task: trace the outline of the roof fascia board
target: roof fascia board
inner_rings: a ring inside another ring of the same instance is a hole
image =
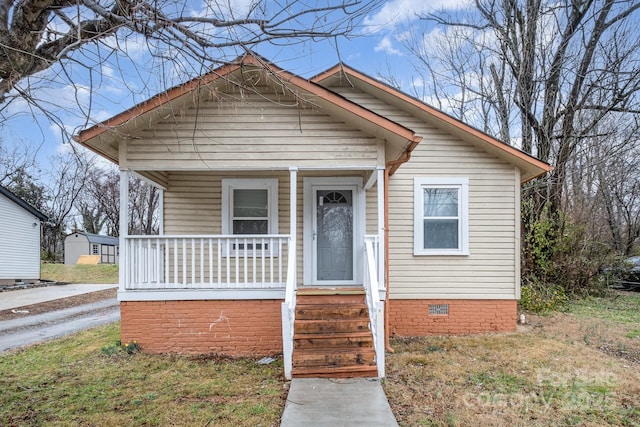
[[[158,94],[106,120],[80,132],[73,139],[80,143],[84,143],[112,129],[122,125],[144,114],[161,107],[182,96],[202,86],[224,77],[241,68],[241,64],[229,64],[179,85]]]
[[[414,131],[377,113],[351,101],[344,97],[314,82],[307,80],[288,71],[282,69],[267,61],[252,56],[247,58],[256,65],[263,67],[274,75],[274,78],[284,83],[288,83],[294,85],[297,89],[302,90],[314,96],[321,100],[337,107],[348,114],[364,120],[372,125],[383,129],[407,141],[406,146],[411,146],[421,141],[422,137],[416,135]]]
[[[407,128],[357,104],[322,86],[304,79],[290,72],[284,70],[265,60],[254,55],[246,55],[239,64],[225,65],[216,70],[157,95],[107,120],[81,132],[73,138],[86,146],[88,141],[103,134],[110,129],[123,125],[133,119],[160,107],[204,84],[208,84],[218,79],[225,77],[244,66],[251,65],[264,69],[273,75],[274,79],[285,84],[291,84],[296,88],[314,96],[318,99],[336,106],[348,114],[358,117],[374,126],[379,127],[407,141],[407,146],[419,142],[422,138],[416,135],[411,129]]]
[[[516,148],[506,144],[475,128],[447,114],[428,105],[421,101],[344,64],[340,63],[321,73],[311,78],[310,81],[319,84],[341,72],[345,73],[346,76],[362,82],[372,87],[395,97],[410,105],[419,109],[428,114],[447,128],[452,129],[456,129],[480,141],[498,149],[537,170],[537,174],[535,173],[531,176],[524,177],[523,183],[551,171],[553,167],[546,163]]]
[[[47,216],[32,206],[27,202],[10,191],[2,186],[0,186],[0,193],[7,197],[10,200],[42,221],[48,220]]]

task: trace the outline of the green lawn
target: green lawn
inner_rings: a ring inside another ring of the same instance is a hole
[[[640,293],[626,292],[617,292],[606,298],[599,298],[591,297],[581,300],[573,302],[570,306],[570,311],[577,316],[584,318],[589,318],[593,317],[606,320],[623,323],[630,323],[640,325]]]
[[[387,376],[383,384],[393,410],[401,426],[460,426],[481,425],[504,426],[640,426],[640,294],[618,293],[610,297],[584,300],[572,304],[569,312],[542,316],[527,314],[528,324],[511,333],[453,337],[399,338],[391,340],[396,353],[387,355]],[[38,426],[43,425],[80,425],[111,426],[115,425],[238,426],[277,426],[285,404],[287,384],[284,380],[281,360],[266,366],[256,364],[256,360],[162,355],[128,354],[117,345],[120,325],[115,324],[0,356],[0,425]]]
[[[135,354],[128,354],[115,345],[119,335],[119,324],[113,324],[49,343],[35,346],[20,352],[0,356],[0,425],[44,426],[74,425],[111,426],[206,426],[223,425],[246,426],[277,426],[283,409],[286,392],[282,375],[282,364],[278,362],[264,366],[249,359],[232,360],[219,358]]]
[[[46,280],[51,280],[70,283],[80,283],[103,284],[118,283],[118,265],[110,264],[86,265],[69,265],[61,264],[41,263],[41,279]]]

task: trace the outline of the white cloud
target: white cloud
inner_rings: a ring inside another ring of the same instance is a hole
[[[143,36],[139,34],[127,34],[123,41],[122,37],[113,36],[103,39],[102,42],[108,47],[123,53],[133,60],[142,60],[149,50],[147,42]]]
[[[391,39],[387,36],[386,36],[382,38],[382,40],[375,46],[374,50],[375,52],[379,52],[381,51],[386,53],[390,55],[396,55],[403,56],[402,52],[397,49],[394,48],[392,44]]]
[[[256,4],[256,0],[234,0],[226,2],[221,2],[217,0],[207,0],[202,2],[199,9],[195,9],[191,12],[192,16],[202,17],[206,16],[208,17],[215,16],[224,19],[237,19],[246,17]]]
[[[385,27],[416,20],[419,15],[423,15],[440,10],[456,10],[463,9],[473,4],[472,0],[436,0],[432,1],[418,0],[392,0],[387,2],[374,15],[365,17],[364,24],[370,32],[377,32],[385,28]]]

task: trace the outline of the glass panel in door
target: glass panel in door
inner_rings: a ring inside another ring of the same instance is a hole
[[[317,281],[353,281],[353,190],[317,190],[315,195],[317,204],[316,209],[316,265]]]

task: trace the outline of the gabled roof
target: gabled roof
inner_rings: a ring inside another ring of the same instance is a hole
[[[549,172],[553,169],[550,165],[475,128],[417,99],[369,76],[343,63],[340,63],[310,79],[311,81],[328,87],[341,80],[345,80],[351,85],[371,95],[403,110],[408,111],[439,128],[443,129],[456,136],[471,143],[488,152],[508,162],[517,166],[522,170],[521,179],[523,183]]]
[[[444,130],[521,169],[522,183],[551,171],[551,166],[468,125],[420,101],[342,63],[308,80],[280,68],[254,53],[250,52],[230,64],[222,66],[204,75],[172,88],[155,96],[81,132],[73,137],[76,141],[115,163],[119,163],[119,140],[142,128],[150,127],[156,122],[180,108],[194,106],[204,93],[211,93],[202,88],[215,89],[217,84],[234,83],[234,77],[248,67],[264,70],[272,82],[283,87],[327,112],[371,135],[385,140],[396,148],[395,152],[402,154],[396,159],[386,159],[395,162],[392,172],[406,159],[422,139],[416,132],[330,90],[331,84],[345,78],[355,87],[387,103],[410,113],[435,126]]]
[[[37,218],[42,221],[46,221],[48,219],[47,216],[13,193],[9,190],[2,186],[0,186],[0,193],[19,206]]]
[[[225,65],[202,76],[170,89],[147,100],[111,118],[82,131],[74,137],[76,141],[118,164],[117,136],[136,130],[140,126],[150,126],[153,122],[174,111],[176,103],[184,105],[194,105],[200,88],[210,85],[227,82],[234,73],[241,72],[244,67],[251,67],[264,69],[274,82],[307,99],[330,114],[340,114],[341,119],[369,134],[406,147],[414,145],[422,139],[412,130],[359,105],[324,87],[280,68],[253,53],[249,53],[229,65]]]

